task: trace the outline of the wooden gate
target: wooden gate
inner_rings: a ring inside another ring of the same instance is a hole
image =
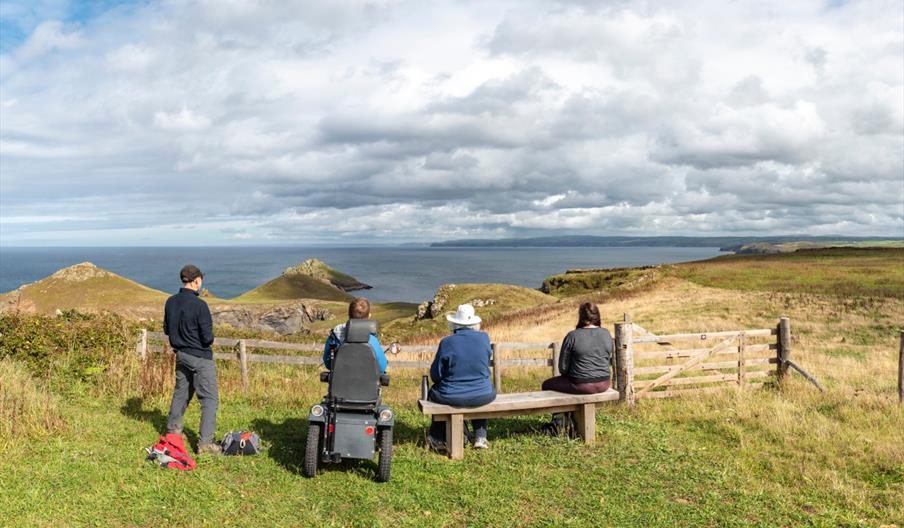
[[[783,374],[782,369],[771,366],[783,364],[781,360],[790,354],[790,330],[787,318],[783,318],[775,328],[661,335],[657,335],[631,322],[626,314],[624,322],[616,324],[616,384],[624,401],[631,403],[637,398],[663,398],[719,390],[728,383],[744,389],[759,388],[771,376]]]

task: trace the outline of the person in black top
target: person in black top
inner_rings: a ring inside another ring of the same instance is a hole
[[[164,315],[164,332],[168,335],[170,344],[176,353],[176,375],[175,386],[167,423],[167,433],[182,434],[184,412],[192,396],[197,394],[201,407],[201,418],[198,448],[198,454],[211,453],[216,454],[222,451],[214,440],[218,402],[218,390],[215,365],[211,348],[214,341],[212,317],[207,303],[200,299],[199,294],[203,281],[203,274],[195,265],[186,265],[179,272],[183,287],[166,301]]]
[[[559,358],[559,368],[561,375],[550,378],[543,382],[541,389],[576,394],[592,394],[604,392],[610,388],[610,380],[611,374],[610,361],[614,348],[613,340],[607,329],[601,327],[599,308],[594,303],[585,302],[579,307],[579,319],[575,329],[568,333],[563,341]],[[570,429],[573,417],[563,414],[553,415],[553,422],[543,428],[548,432],[552,433]]]

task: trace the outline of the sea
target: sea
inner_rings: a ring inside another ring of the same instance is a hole
[[[419,303],[432,298],[436,289],[445,283],[504,283],[539,289],[545,277],[572,269],[629,267],[700,260],[719,255],[719,248],[653,247],[553,247],[531,248],[440,248],[413,246],[389,247],[114,247],[0,248],[0,292],[7,292],[20,286],[43,278],[62,268],[86,261],[145,285],[166,292],[176,292],[180,286],[178,272],[185,263],[196,264],[205,274],[204,286],[221,299],[235,297],[279,275],[288,267],[296,265],[313,256],[373,287],[362,294],[376,302],[398,301]]]

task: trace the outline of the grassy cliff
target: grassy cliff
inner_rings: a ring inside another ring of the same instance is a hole
[[[540,290],[556,297],[566,297],[595,292],[602,292],[625,291],[647,286],[657,277],[656,267],[643,267],[639,268],[620,268],[589,270],[569,270],[562,274],[546,277]]]
[[[98,267],[91,263],[85,262],[58,271],[46,278],[23,286],[0,297],[0,308],[7,310],[40,313],[53,313],[57,310],[65,310],[76,309],[88,312],[112,311],[139,317],[151,317],[158,315],[167,296],[164,292],[150,288]]]
[[[339,272],[318,259],[308,259],[297,266],[286,269],[282,275],[231,300],[238,303],[246,302],[250,303],[273,302],[302,299],[317,299],[331,301],[349,301],[354,297],[346,292],[356,290],[369,289],[369,286],[346,274]]]

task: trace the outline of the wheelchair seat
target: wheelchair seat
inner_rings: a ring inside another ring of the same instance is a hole
[[[346,327],[346,336],[342,344],[336,351],[333,359],[330,377],[329,396],[337,410],[371,411],[379,404],[380,394],[380,373],[374,350],[369,343],[370,335],[377,332],[377,322],[372,320],[350,319]]]

